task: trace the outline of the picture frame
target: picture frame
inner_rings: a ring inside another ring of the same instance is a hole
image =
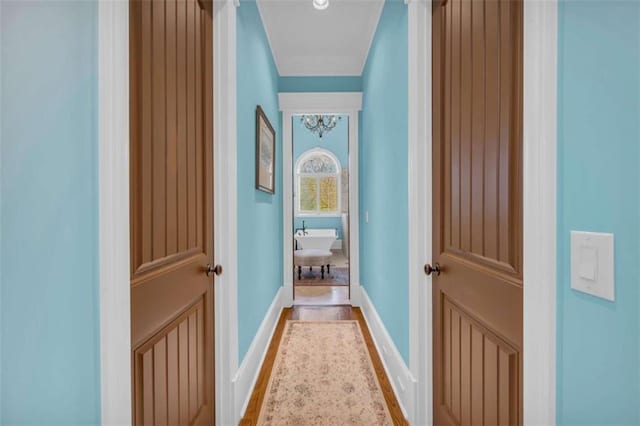
[[[258,105],[256,109],[256,189],[271,194],[275,194],[275,170],[276,166],[275,161],[276,139],[276,134],[274,129],[260,105]]]

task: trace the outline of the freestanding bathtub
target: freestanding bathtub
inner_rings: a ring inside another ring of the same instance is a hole
[[[331,251],[330,250],[333,244],[337,239],[337,231],[334,229],[306,229],[305,231],[299,230],[295,233],[294,237],[298,244],[298,249],[308,250],[310,249]]]

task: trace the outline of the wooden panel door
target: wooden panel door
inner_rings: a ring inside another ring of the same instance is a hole
[[[522,278],[522,48],[523,7],[522,0],[448,0],[433,7],[433,149],[434,260],[441,269],[433,272],[434,352],[434,420],[437,425],[495,425],[522,424],[523,283]]]
[[[130,165],[131,201],[131,280],[133,423],[137,425],[174,425],[213,424],[214,416],[213,275],[207,276],[208,265],[213,264],[213,152],[212,111],[213,105],[212,2],[195,0],[130,0],[131,161]]]

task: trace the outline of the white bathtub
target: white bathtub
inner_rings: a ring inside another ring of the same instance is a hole
[[[337,238],[337,233],[335,229],[307,229],[304,234],[302,230],[298,230],[295,234],[294,237],[298,244],[298,249],[307,249],[330,250],[334,242]]]

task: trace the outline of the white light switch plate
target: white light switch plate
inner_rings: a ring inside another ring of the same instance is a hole
[[[614,281],[614,234],[571,231],[571,288],[607,300],[614,301],[615,290]]]

